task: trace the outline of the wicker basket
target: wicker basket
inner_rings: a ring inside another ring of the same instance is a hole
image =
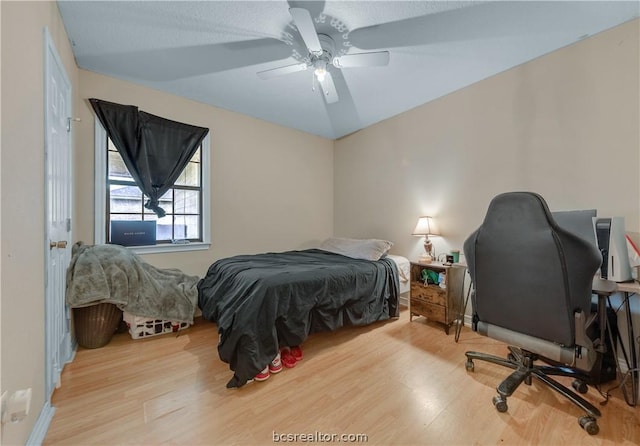
[[[102,347],[109,343],[118,327],[120,321],[122,317],[122,312],[115,304],[103,303],[95,305],[79,308],[73,308],[75,331],[77,341],[80,346],[91,349]]]

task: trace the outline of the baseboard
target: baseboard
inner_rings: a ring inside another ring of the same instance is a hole
[[[44,440],[53,417],[55,412],[55,407],[51,406],[50,402],[46,402],[43,407],[36,422],[26,443],[26,446],[40,446]]]
[[[623,374],[627,372],[628,370],[628,366],[627,366],[625,358],[623,357],[618,356],[617,359],[618,370]]]
[[[463,320],[463,325],[470,328],[472,323],[472,316],[467,314],[465,314]]]

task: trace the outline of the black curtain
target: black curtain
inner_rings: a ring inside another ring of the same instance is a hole
[[[123,159],[126,166],[137,185],[148,198],[145,207],[153,211],[160,217],[165,216],[165,211],[159,207],[159,198],[171,188],[208,133],[208,129],[177,122],[147,113],[134,106],[118,104],[97,99],[91,97],[89,100],[98,118]]]

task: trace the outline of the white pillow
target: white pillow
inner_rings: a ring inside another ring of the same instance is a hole
[[[393,245],[390,241],[375,239],[361,239],[339,238],[329,238],[321,242],[320,249],[358,259],[372,260],[376,261],[385,256]]]

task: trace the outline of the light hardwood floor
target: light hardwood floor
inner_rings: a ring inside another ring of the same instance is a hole
[[[536,381],[530,386],[522,386],[509,400],[508,413],[497,413],[491,402],[497,384],[510,372],[505,368],[477,361],[474,373],[466,373],[464,351],[473,350],[507,354],[503,345],[464,329],[458,344],[438,326],[419,318],[410,323],[407,310],[403,309],[400,319],[310,336],[304,346],[304,358],[294,369],[287,369],[264,382],[253,382],[239,389],[228,389],[224,386],[233,374],[217,355],[217,333],[215,325],[200,319],[186,331],[142,340],[132,340],[128,334],[118,334],[106,347],[90,350],[80,348],[73,362],[67,365],[62,375],[62,387],[54,392],[53,401],[56,412],[43,445],[145,445],[168,444],[182,445],[273,444],[274,434],[365,434],[359,444],[499,445],[640,445],[640,408],[628,407],[619,390],[614,390],[608,403],[601,407],[600,434],[591,437],[578,426],[579,409]],[[586,398],[594,402],[604,401],[597,391],[590,389]]]

